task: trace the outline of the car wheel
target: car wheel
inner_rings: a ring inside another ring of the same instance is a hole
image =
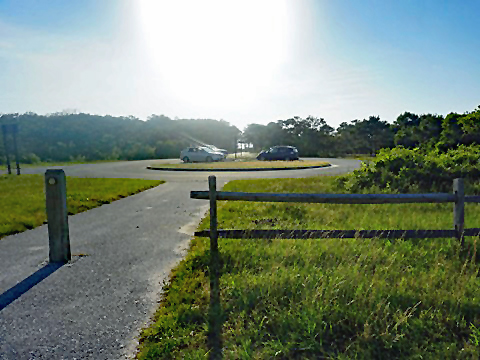
[[[285,160],[288,161],[292,161],[292,158],[288,157],[287,156]]]
[[[190,161],[188,157],[186,155],[182,160],[186,163],[188,163]]]
[[[260,161],[264,161],[265,159],[265,157],[261,156],[257,159]]]
[[[212,157],[208,156],[207,158],[206,156],[206,162],[212,162],[213,161]]]

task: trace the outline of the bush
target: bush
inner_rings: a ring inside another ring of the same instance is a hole
[[[451,149],[443,153],[438,150],[432,150],[426,151],[420,148],[408,149],[401,147],[380,150],[375,159],[368,163],[362,164],[361,168],[348,175],[339,178],[339,185],[346,190],[352,192],[362,192],[374,190],[403,193],[422,192],[451,192],[453,179],[461,177],[467,180],[466,185],[468,192],[477,193],[480,189],[479,177],[480,173],[480,145],[466,146],[462,145],[455,149]]]

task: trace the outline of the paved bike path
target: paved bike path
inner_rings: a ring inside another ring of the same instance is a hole
[[[0,311],[0,359],[116,359],[127,358],[134,353],[139,332],[156,309],[163,281],[167,278],[170,270],[180,259],[196,226],[208,207],[208,202],[189,199],[189,189],[207,189],[204,181],[188,184],[167,183],[141,193],[86,212],[69,217],[72,254],[85,256],[74,256],[72,263],[61,267]],[[0,240],[0,295],[40,269],[48,257],[48,236],[46,225],[38,228]]]

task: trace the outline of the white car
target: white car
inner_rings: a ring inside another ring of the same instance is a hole
[[[220,161],[224,160],[224,154],[220,152],[217,152],[205,147],[190,147],[181,151],[180,155],[180,159],[187,163],[188,162],[205,162]]]

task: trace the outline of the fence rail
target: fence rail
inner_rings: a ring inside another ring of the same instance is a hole
[[[244,239],[248,238],[253,239],[272,239],[276,238],[283,239],[311,239],[334,238],[375,238],[379,237],[392,239],[393,238],[427,238],[456,237],[456,230],[217,230],[218,236],[220,238]],[[210,230],[195,232],[195,236],[210,237]]]
[[[408,203],[452,203],[457,201],[457,195],[448,193],[420,194],[291,194],[269,193],[226,192],[216,192],[216,200],[243,201],[272,202],[290,202],[313,203],[350,204],[385,204],[389,203],[393,204]],[[191,191],[191,198],[208,200],[210,197],[210,191]],[[469,198],[474,198],[472,202],[480,202],[480,196],[466,197]]]
[[[253,239],[315,239],[338,238],[375,238],[396,239],[400,238],[407,239],[437,238],[450,237],[456,237],[456,230],[217,230],[218,238],[244,239],[248,238]],[[480,236],[480,228],[469,228],[464,230],[463,236]],[[210,230],[197,231],[194,236],[206,237],[210,237]]]

